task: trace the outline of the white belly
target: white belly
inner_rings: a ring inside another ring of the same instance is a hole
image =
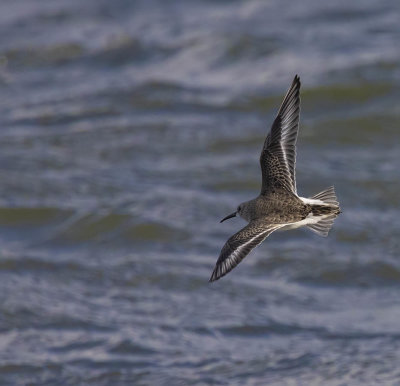
[[[305,226],[311,224],[315,224],[322,220],[324,216],[315,216],[310,213],[306,218],[297,222],[288,224],[278,229],[283,231],[286,230],[297,229],[297,228]]]
[[[321,205],[328,205],[326,206],[330,205],[318,199],[313,199],[309,198],[299,197],[301,201],[302,201],[306,204],[309,204],[314,205],[312,204]]]

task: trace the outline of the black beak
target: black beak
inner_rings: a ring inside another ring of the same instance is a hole
[[[236,217],[237,212],[235,212],[231,214],[222,219],[220,222],[221,223],[228,219],[235,217]]]

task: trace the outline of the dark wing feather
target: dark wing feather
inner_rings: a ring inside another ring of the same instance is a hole
[[[262,187],[261,194],[265,194],[276,188],[283,188],[296,194],[295,166],[296,158],[296,144],[299,124],[300,104],[300,78],[296,75],[290,88],[287,93],[279,110],[278,114],[266,139],[264,145],[260,158],[260,162],[262,171]]]
[[[238,232],[229,238],[222,249],[211,277],[210,282],[217,280],[228,273],[242,261],[250,252],[253,249],[257,246],[271,233],[275,230],[285,225],[286,224],[266,224],[265,221],[254,220]]]

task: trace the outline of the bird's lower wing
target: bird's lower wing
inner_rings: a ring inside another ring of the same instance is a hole
[[[261,243],[272,232],[285,225],[286,224],[269,224],[258,220],[254,220],[238,232],[229,238],[222,249],[213,272],[210,279],[210,282],[217,280],[228,273],[242,261],[250,252],[253,249]]]

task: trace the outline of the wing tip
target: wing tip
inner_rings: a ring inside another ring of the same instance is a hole
[[[219,267],[220,266],[216,265],[209,280],[210,283],[218,280],[223,276],[226,274],[221,274],[221,272],[218,273],[218,269]]]
[[[295,74],[295,76],[292,83],[292,87],[294,86],[298,89],[300,89],[301,85],[301,83],[300,78],[298,74]]]
[[[222,261],[218,260],[215,266],[211,276],[209,280],[209,282],[213,282],[218,280],[228,274],[234,268],[240,263],[240,261],[233,264],[230,264],[226,259]]]
[[[215,269],[214,269],[211,276],[209,280],[210,283],[215,281],[218,279],[214,276],[216,276],[215,273]]]
[[[300,92],[301,84],[300,77],[296,74],[289,89],[288,90],[284,98],[280,108],[278,112],[278,116],[279,115],[285,114],[285,110],[289,109],[289,112],[293,106],[298,106],[299,109],[300,107]]]

